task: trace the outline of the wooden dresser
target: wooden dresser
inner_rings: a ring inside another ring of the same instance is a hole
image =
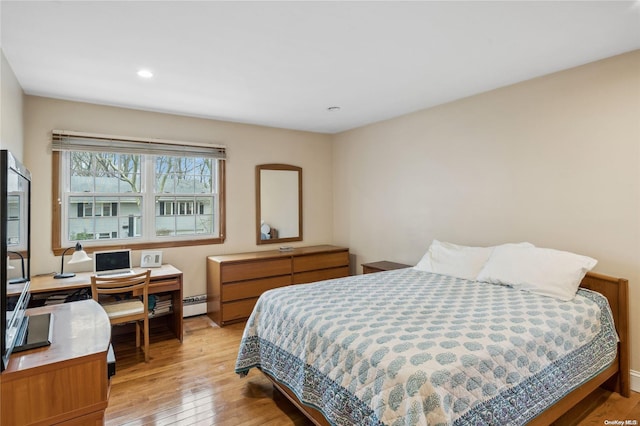
[[[207,258],[207,311],[212,320],[221,326],[247,319],[260,295],[267,290],[288,285],[307,283],[322,280],[349,276],[349,252],[347,248],[325,245],[299,248],[284,252],[278,250],[211,256]]]

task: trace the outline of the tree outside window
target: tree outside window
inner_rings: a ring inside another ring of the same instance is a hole
[[[70,151],[64,156],[68,178],[64,193],[66,218],[66,238],[69,242],[81,240],[86,242],[109,239],[151,241],[173,237],[219,237],[219,228],[217,215],[219,198],[217,176],[218,160],[211,158],[180,156]]]

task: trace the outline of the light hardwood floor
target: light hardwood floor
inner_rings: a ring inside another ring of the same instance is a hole
[[[134,336],[114,330],[114,347],[117,360],[117,373],[112,379],[109,403],[106,413],[106,425],[220,425],[239,426],[262,425],[277,426],[292,425],[311,425],[285,397],[274,391],[269,381],[254,369],[246,378],[239,378],[234,372],[235,360],[244,325],[238,324],[220,328],[205,315],[184,319],[184,340],[182,344],[168,332],[158,329],[152,332],[150,351],[150,362],[145,365],[143,351],[135,349]],[[634,392],[631,398],[623,398],[618,394],[599,390],[553,425],[559,426],[578,425],[606,425],[605,421],[635,421],[640,425],[640,394]]]

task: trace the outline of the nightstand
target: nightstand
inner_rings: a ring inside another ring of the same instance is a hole
[[[411,267],[413,265],[410,265],[388,261],[379,261],[375,262],[362,264],[363,270],[363,274],[373,273]]]

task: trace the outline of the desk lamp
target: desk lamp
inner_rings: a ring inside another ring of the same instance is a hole
[[[26,278],[25,271],[25,260],[22,254],[18,252],[14,251],[7,251],[7,253],[15,254],[16,255],[20,258],[21,262],[21,269],[22,273],[21,277],[12,279],[9,280],[9,284],[17,284],[24,283],[28,281],[28,278]],[[15,269],[13,266],[9,265],[10,256],[7,256],[7,269]]]
[[[79,241],[74,247],[70,247],[64,250],[62,254],[61,266],[61,270],[59,274],[54,275],[54,279],[70,278],[76,275],[75,273],[63,273],[64,261],[64,256],[67,251],[73,248],[76,248],[72,256],[71,260],[69,260],[68,264],[80,263],[92,260],[83,249]]]

